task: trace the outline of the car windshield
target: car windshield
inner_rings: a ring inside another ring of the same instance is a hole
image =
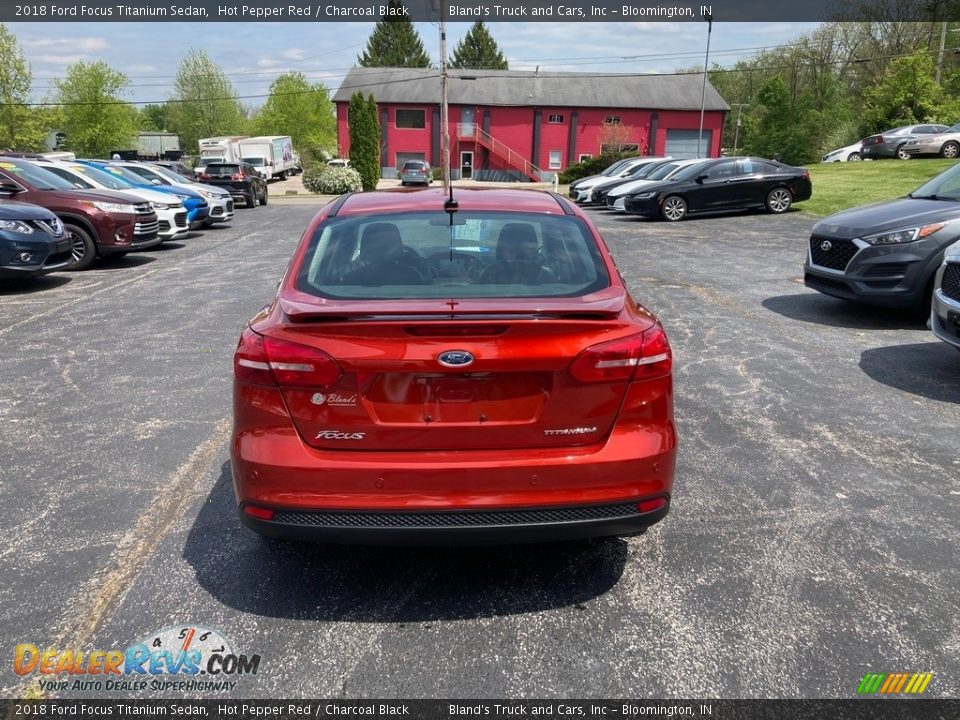
[[[646,178],[650,180],[660,180],[665,178],[680,167],[681,167],[680,163],[667,163],[659,166],[652,171],[650,173]]]
[[[75,190],[76,186],[71,182],[43,168],[27,162],[13,161],[0,161],[0,168],[12,176],[21,179],[36,190]]]
[[[239,165],[233,164],[229,164],[211,163],[205,167],[205,174],[218,177],[228,177],[240,174],[240,169]]]
[[[459,211],[451,227],[448,214],[436,212],[333,218],[322,224],[314,234],[298,272],[297,289],[320,297],[364,299],[490,298],[517,297],[567,297],[584,295],[609,286],[609,277],[594,238],[585,223],[577,217],[501,212],[479,212]]]
[[[615,163],[600,173],[605,176],[611,176],[615,174],[629,161],[627,160],[622,160]]]
[[[110,189],[119,190],[131,190],[132,184],[126,180],[114,174],[87,166],[78,164],[69,166],[70,170],[80,175],[88,178],[93,182]]]
[[[175,183],[192,183],[195,181],[163,167],[154,166],[149,169],[156,171],[161,177],[161,179],[172,181]]]
[[[264,159],[261,157],[248,157],[242,159],[244,163],[247,163],[256,167],[262,167],[264,164]]]
[[[121,178],[134,186],[140,186],[145,184],[149,184],[144,177],[124,167],[118,166],[105,166],[101,168],[102,172]]]
[[[958,123],[948,128],[945,132],[952,133],[956,133],[960,132],[960,123]]]
[[[932,179],[909,195],[914,198],[928,198],[940,200],[960,201],[960,164],[955,164],[951,168]]]

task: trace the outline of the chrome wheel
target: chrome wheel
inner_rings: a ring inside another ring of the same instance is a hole
[[[792,201],[791,193],[786,188],[776,188],[768,194],[767,201],[767,206],[770,212],[778,214],[785,212],[789,209]]]
[[[950,159],[956,159],[960,153],[960,144],[951,141],[947,143],[942,147],[941,152],[942,157]]]
[[[71,249],[72,263],[76,264],[85,258],[86,251],[86,244],[84,239],[74,232],[68,232],[71,243]]]
[[[896,153],[898,158],[902,160],[907,160],[911,158],[911,155],[905,152],[905,148],[902,144],[899,148],[898,146]]]
[[[847,161],[850,162],[861,161],[862,159],[859,153],[860,152],[855,152],[853,153],[852,153],[848,156]]]
[[[685,215],[687,210],[687,206],[684,200],[677,196],[672,196],[665,199],[662,206],[663,217],[669,221],[680,221]]]

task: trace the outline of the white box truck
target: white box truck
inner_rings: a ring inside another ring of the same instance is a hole
[[[279,178],[284,179],[295,171],[296,165],[290,136],[260,136],[241,139],[239,144],[242,161],[253,165],[265,179]]]
[[[223,162],[241,162],[241,154],[239,145],[240,141],[245,140],[248,136],[222,136],[218,137],[199,139],[200,160]]]

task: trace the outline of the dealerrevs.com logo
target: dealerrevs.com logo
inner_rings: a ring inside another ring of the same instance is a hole
[[[231,691],[238,685],[234,677],[257,674],[261,660],[260,654],[235,653],[230,642],[218,631],[196,626],[167,627],[122,650],[40,649],[36,644],[22,643],[15,647],[13,672],[21,676],[36,675],[41,689],[45,691],[142,691],[221,692]]]

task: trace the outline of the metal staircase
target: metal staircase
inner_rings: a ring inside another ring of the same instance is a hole
[[[485,148],[514,168],[521,171],[525,176],[537,183],[541,180],[541,170],[524,157],[485,131],[476,123],[458,123],[456,127],[458,140],[471,141]]]

